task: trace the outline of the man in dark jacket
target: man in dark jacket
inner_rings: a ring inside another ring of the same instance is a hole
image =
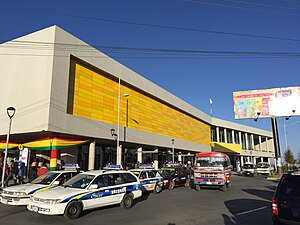
[[[18,184],[17,183],[18,169],[18,164],[17,160],[13,161],[12,159],[11,161],[11,166],[10,164],[9,174],[7,178],[6,177],[5,185],[7,188],[9,181],[9,180],[13,179],[14,181],[14,185]]]

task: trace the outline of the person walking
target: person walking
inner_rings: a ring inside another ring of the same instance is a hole
[[[18,176],[18,180],[20,184],[24,184],[25,183],[24,179],[26,178],[26,167],[24,162],[22,162],[19,170]]]
[[[5,184],[6,188],[9,184],[9,182],[12,178],[14,181],[14,185],[18,184],[17,183],[18,169],[19,171],[18,167],[18,163],[16,158],[15,160],[11,160],[11,166],[10,164],[9,174],[7,178],[6,179]]]

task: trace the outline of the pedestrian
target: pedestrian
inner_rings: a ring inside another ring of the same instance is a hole
[[[48,170],[46,162],[44,161],[39,169],[38,168],[37,175],[40,176],[48,172]]]
[[[24,179],[26,178],[26,167],[24,162],[22,162],[20,167],[18,175],[18,179],[20,184],[24,184],[25,183]]]
[[[5,186],[7,187],[9,183],[10,180],[13,179],[14,183],[15,186],[17,183],[18,169],[19,171],[18,167],[18,163],[16,158],[15,160],[11,160],[11,164],[9,170],[9,174],[7,178],[6,177]]]
[[[38,165],[39,161],[37,158],[34,158],[30,168],[29,178],[30,176],[29,180],[31,181],[38,177],[37,173],[38,169]]]

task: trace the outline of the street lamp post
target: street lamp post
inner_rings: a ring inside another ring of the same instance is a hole
[[[172,146],[172,162],[175,162],[175,159],[174,156],[175,158],[174,154],[175,156],[174,147],[175,139],[173,139],[171,140]]]
[[[115,129],[111,129],[110,131],[112,136],[114,139],[115,140],[117,141],[118,140],[118,136],[115,132]],[[118,149],[118,144],[117,147]]]
[[[126,126],[124,128],[124,143],[126,140],[127,131],[128,125],[128,116],[129,118],[128,109],[128,98],[126,98]],[[123,97],[127,97],[130,95],[128,94],[124,94]]]
[[[287,127],[295,124],[296,124],[300,123],[297,121],[291,124],[287,125],[286,126],[286,121],[289,120],[289,117],[286,117],[284,120],[284,125],[283,123],[284,132],[285,144],[285,148],[287,151],[288,147],[287,132]]]
[[[2,181],[1,181],[2,183],[1,185],[3,190],[4,186],[4,180],[6,168],[6,166],[8,151],[9,139],[11,128],[12,119],[16,111],[17,110],[13,107],[8,107],[7,110],[7,114],[10,120],[9,125],[8,133],[7,135],[6,146],[4,159],[3,166],[2,177]]]

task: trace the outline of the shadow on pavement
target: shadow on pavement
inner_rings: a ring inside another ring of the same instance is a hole
[[[98,208],[87,210],[83,211],[81,215],[81,217],[83,217],[91,213],[92,212],[103,211],[101,210],[110,209],[116,207],[120,207],[120,204],[114,204],[116,205],[111,205]],[[143,192],[142,196],[134,200],[133,203],[132,207],[136,207],[136,206],[139,202],[143,202],[143,201],[147,200],[148,196],[149,198],[150,193],[148,192]]]
[[[274,196],[275,191],[262,190],[254,189],[241,189],[245,192],[249,194],[254,195],[267,200],[270,201],[271,201],[273,196]]]
[[[224,203],[227,208],[231,214],[231,215],[222,214],[224,222],[225,225],[237,225],[235,224],[251,225],[255,224],[256,225],[261,225],[272,224],[272,217],[271,206],[270,202],[261,200],[249,199],[238,199],[234,200],[230,200]]]

